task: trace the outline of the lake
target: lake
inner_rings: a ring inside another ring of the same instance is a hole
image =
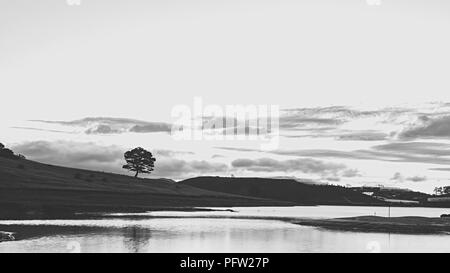
[[[388,216],[389,209],[384,207],[320,206],[314,207],[266,207],[220,208],[216,209],[231,209],[235,211],[183,212],[164,211],[132,214],[114,214],[106,218],[83,220],[48,220],[0,221],[0,225],[11,225],[36,229],[46,229],[51,226],[52,231],[23,240],[4,242],[0,242],[0,252],[450,252],[450,235],[420,235],[335,231],[320,228],[303,226],[290,223],[287,219],[296,218],[330,218],[369,215]],[[395,207],[390,210],[391,217],[404,216],[416,216],[437,217],[444,213],[449,213],[450,209],[434,208],[401,208]]]

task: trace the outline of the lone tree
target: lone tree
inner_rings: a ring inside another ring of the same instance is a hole
[[[151,173],[154,169],[154,162],[157,160],[153,157],[152,153],[140,147],[125,152],[124,156],[127,164],[122,167],[129,170],[135,172],[135,177],[138,177],[138,173]]]

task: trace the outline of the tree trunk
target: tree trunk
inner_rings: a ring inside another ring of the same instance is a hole
[[[137,178],[138,176],[139,171],[136,171],[136,173],[134,177]]]

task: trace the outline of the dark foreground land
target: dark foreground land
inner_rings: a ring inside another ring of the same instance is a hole
[[[167,179],[138,179],[129,176],[69,168],[54,166],[22,159],[19,160],[0,158],[0,219],[29,219],[52,218],[66,218],[75,217],[75,213],[110,212],[141,212],[155,210],[191,210],[195,207],[262,206],[289,206],[295,203],[215,192],[186,185],[179,184]]]
[[[396,217],[392,218],[373,216],[361,216],[359,217],[329,219],[300,219],[293,222],[297,224],[324,228],[336,230],[351,231],[372,232],[395,233],[420,234],[450,234],[450,218],[445,218],[411,217]]]

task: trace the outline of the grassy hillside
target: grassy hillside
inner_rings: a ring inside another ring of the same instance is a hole
[[[383,204],[383,202],[366,195],[351,190],[343,187],[324,185],[316,185],[303,183],[290,179],[251,178],[235,178],[213,177],[198,177],[179,182],[182,184],[219,192],[243,195],[255,197],[272,199],[293,202],[297,204],[346,205],[374,205]]]
[[[69,215],[74,212],[119,211],[142,211],[165,207],[222,206],[251,206],[274,205],[292,205],[288,203],[214,192],[177,183],[164,179],[138,179],[129,176],[54,166],[22,159],[14,159],[0,158],[0,219],[15,218],[60,217]]]
[[[394,199],[407,200],[423,202],[427,200],[431,195],[425,193],[413,191],[411,190],[398,188],[380,187],[352,187],[351,189],[355,191],[361,192],[369,192],[373,193],[372,197],[373,196],[385,198],[390,199]]]

